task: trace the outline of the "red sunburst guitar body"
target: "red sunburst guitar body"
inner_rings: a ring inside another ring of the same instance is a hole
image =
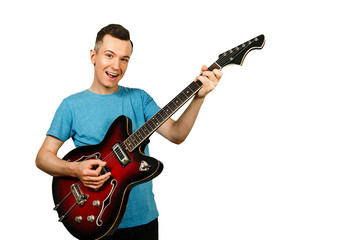
[[[111,178],[99,189],[93,190],[84,186],[77,178],[55,177],[53,180],[53,196],[55,204],[55,209],[58,212],[60,220],[72,235],[79,239],[98,239],[104,236],[109,235],[116,230],[120,223],[124,214],[131,189],[138,184],[148,181],[160,174],[163,168],[163,164],[159,161],[144,154],[144,149],[146,145],[144,143],[131,152],[125,150],[121,144],[131,133],[131,120],[124,116],[120,116],[112,124],[102,142],[97,145],[91,145],[76,148],[67,154],[63,159],[67,161],[83,161],[90,159],[98,158],[107,162],[106,168],[103,169],[103,172],[111,171]],[[116,154],[123,154],[128,156],[121,157]]]
[[[144,155],[145,149],[151,135],[156,130],[201,89],[202,83],[198,81],[192,83],[181,92],[142,126],[133,133],[131,120],[124,116],[118,117],[112,124],[101,143],[77,148],[68,153],[63,159],[72,162],[97,158],[107,162],[101,173],[111,172],[111,178],[100,188],[95,190],[85,187],[77,178],[63,177],[53,177],[53,196],[55,204],[55,209],[59,215],[59,221],[63,223],[69,232],[78,239],[99,239],[110,235],[117,229],[123,218],[131,189],[137,185],[149,181],[159,175],[163,168],[163,164],[154,158]],[[220,55],[218,60],[211,65],[207,70],[220,69],[229,64],[235,64],[242,65],[244,59],[248,52],[254,49],[260,49],[264,46],[265,40],[264,34],[259,36],[244,43]]]

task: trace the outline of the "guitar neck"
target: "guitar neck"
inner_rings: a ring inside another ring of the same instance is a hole
[[[143,125],[126,139],[123,143],[126,146],[127,150],[131,152],[147,139],[178,110],[189,100],[201,89],[202,85],[203,84],[199,81],[195,82],[192,82],[182,91],[174,98],[164,107],[160,110],[150,119]],[[208,68],[209,71],[222,68],[215,62]]]
[[[128,151],[132,151],[151,136],[152,133],[154,132],[164,123],[179,109],[201,89],[202,85],[203,84],[199,81],[193,82],[188,86],[173,99],[163,108],[159,111],[141,127],[126,139],[123,143]],[[220,55],[217,61],[216,61],[208,68],[209,72],[215,69],[220,69],[231,63],[242,65],[244,59],[248,52],[254,49],[260,49],[264,46],[265,40],[264,35],[259,35],[258,37],[254,38],[227,51],[221,54]]]

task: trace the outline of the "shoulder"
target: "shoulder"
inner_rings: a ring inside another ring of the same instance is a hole
[[[119,86],[119,91],[120,93],[135,94],[147,94],[145,90],[138,88],[133,88],[129,87]]]
[[[150,97],[150,95],[144,90],[139,88],[135,88],[127,87],[120,86],[120,92],[119,90],[120,95],[127,96],[133,98],[135,97],[136,98],[146,99]]]
[[[83,90],[85,91],[78,92],[68,96],[69,97],[64,98],[62,102],[62,105],[64,105],[71,109],[81,108],[90,104],[96,99],[92,94],[89,90]]]
[[[73,94],[63,99],[63,101],[68,103],[75,102],[82,99],[86,98],[89,94],[88,95],[88,90],[86,90],[76,93]]]
[[[127,96],[130,100],[132,103],[141,104],[144,110],[145,109],[156,109],[153,111],[157,111],[159,108],[154,100],[145,90],[137,88],[121,87],[122,89],[122,96]]]

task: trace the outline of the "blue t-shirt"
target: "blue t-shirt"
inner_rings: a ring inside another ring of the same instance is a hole
[[[153,99],[143,90],[119,86],[118,91],[112,94],[106,95],[100,95],[87,90],[72,95],[64,99],[57,110],[47,134],[55,137],[65,142],[68,138],[72,138],[76,147],[87,145],[92,145],[100,143],[103,139],[108,129],[114,120],[120,115],[124,115],[132,120],[133,132],[140,127],[160,109]],[[152,189],[152,182],[150,181],[136,186],[132,189],[125,214],[119,228],[124,228],[138,226],[146,224],[158,217],[158,213]],[[145,153],[149,156],[149,151],[147,146]]]

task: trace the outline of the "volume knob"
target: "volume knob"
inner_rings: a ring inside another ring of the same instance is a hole
[[[77,216],[76,215],[75,220],[77,223],[81,223],[82,221],[82,217],[81,216]]]
[[[91,215],[87,217],[87,220],[90,222],[94,222],[95,218],[93,215]]]
[[[100,201],[98,200],[94,200],[93,202],[93,206],[98,207],[100,206]]]

